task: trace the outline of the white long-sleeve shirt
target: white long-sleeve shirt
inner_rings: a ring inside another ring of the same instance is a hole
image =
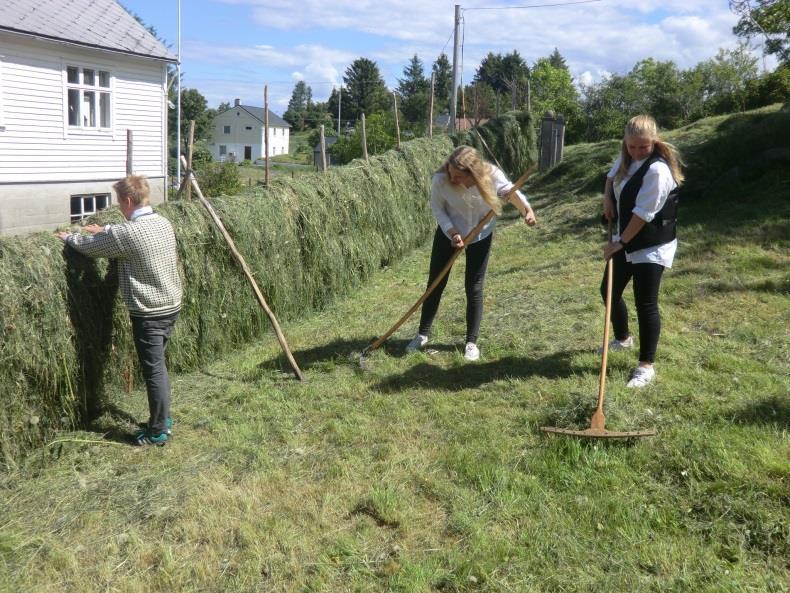
[[[484,201],[476,185],[469,188],[453,185],[444,172],[437,172],[432,178],[431,201],[432,212],[444,234],[450,239],[449,230],[454,227],[464,238],[492,208]],[[496,195],[502,197],[514,186],[499,168],[491,165],[491,178]],[[475,238],[471,239],[468,243],[474,243],[487,237],[493,232],[497,217],[493,217]],[[529,208],[529,202],[521,190],[515,193],[525,206]]]
[[[635,201],[635,205],[631,212],[647,222],[651,222],[664,206],[668,195],[677,185],[667,164],[662,161],[653,162],[645,175]],[[677,247],[677,238],[667,243],[635,251],[631,253],[626,253],[626,260],[632,263],[656,263],[671,269]],[[621,192],[627,182],[644,163],[645,159],[632,162],[626,175],[617,182],[613,182],[620,167],[621,159],[619,155],[606,177],[612,178],[614,194],[619,208],[619,200]],[[619,241],[619,233],[616,228],[613,237],[613,241]]]

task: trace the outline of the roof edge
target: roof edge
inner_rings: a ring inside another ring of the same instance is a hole
[[[29,38],[40,39],[77,47],[95,49],[111,53],[131,56],[159,61],[176,64],[179,62],[178,57],[174,56],[170,57],[152,55],[106,47],[97,44],[83,43],[58,37],[46,35],[38,33],[34,33],[0,25],[0,30]]]

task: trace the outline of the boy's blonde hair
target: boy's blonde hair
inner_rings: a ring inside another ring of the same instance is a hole
[[[456,148],[437,172],[444,173],[450,178],[448,167],[451,165],[460,171],[465,172],[471,175],[482,198],[497,215],[501,213],[502,206],[493,189],[493,184],[491,176],[491,165],[484,160],[476,149],[463,145]]]
[[[119,197],[129,198],[132,202],[138,206],[143,206],[148,205],[150,197],[150,188],[147,180],[144,176],[130,175],[114,183],[113,188]]]
[[[675,182],[679,185],[685,180],[681,168],[683,164],[674,146],[660,139],[657,124],[654,118],[648,115],[637,115],[629,120],[625,127],[624,136],[621,147],[621,164],[616,176],[618,181],[624,177],[633,161],[628,152],[626,141],[627,137],[642,137],[649,138],[654,144],[654,154],[658,154],[668,165]]]

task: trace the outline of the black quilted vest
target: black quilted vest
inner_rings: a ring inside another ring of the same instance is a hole
[[[676,238],[676,225],[678,202],[678,188],[675,188],[669,195],[663,208],[659,211],[651,222],[646,223],[640,231],[625,247],[627,253],[667,243]],[[645,175],[652,164],[663,159],[654,153],[642,165],[626,183],[620,193],[618,217],[618,228],[621,236],[633,216],[633,209]]]

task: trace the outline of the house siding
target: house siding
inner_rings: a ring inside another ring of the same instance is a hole
[[[0,234],[11,234],[66,224],[69,220],[70,196],[83,193],[111,193],[111,184],[126,174],[127,129],[133,132],[133,172],[148,177],[152,187],[152,202],[164,200],[166,177],[166,103],[165,90],[166,66],[160,61],[132,57],[0,32],[0,86],[2,90],[0,111]],[[64,93],[66,65],[92,67],[111,72],[111,130],[69,130]]]

